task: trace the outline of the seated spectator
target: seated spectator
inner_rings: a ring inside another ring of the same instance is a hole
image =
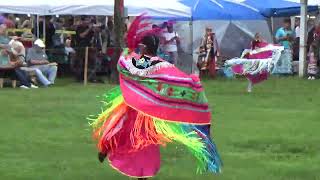
[[[10,40],[7,35],[7,26],[6,24],[2,24],[5,20],[1,15],[0,18],[0,81],[1,79],[0,85],[1,89],[3,85],[3,78],[9,78],[12,80],[16,80],[16,78],[14,72],[14,66],[13,68],[10,64],[9,49],[10,49],[8,43],[9,45]]]
[[[57,74],[57,63],[49,63],[47,55],[44,50],[45,46],[45,45],[42,40],[38,39],[34,42],[34,47],[30,48],[27,54],[26,60],[29,66],[35,69],[36,75],[38,79],[43,85],[47,87],[48,86],[53,85]]]
[[[16,80],[14,75],[14,71],[10,64],[10,61],[8,49],[9,49],[8,44],[10,40],[6,35],[6,26],[5,24],[1,24],[0,27],[0,86],[2,89],[3,83],[3,79],[5,78],[9,78],[12,80]]]
[[[22,66],[26,65],[25,60],[25,49],[22,43],[16,40],[11,40],[9,43],[10,46],[10,50],[8,51],[10,59],[10,64],[13,68],[15,73],[15,75],[20,82],[21,86],[19,87],[25,89],[34,88],[38,88],[38,87],[32,84],[30,79],[26,73],[26,72],[21,69]]]
[[[0,24],[0,65],[4,65],[8,64],[9,60],[8,54],[6,50],[7,47],[9,42],[10,42],[10,39],[8,37],[6,33],[7,27],[5,24]]]

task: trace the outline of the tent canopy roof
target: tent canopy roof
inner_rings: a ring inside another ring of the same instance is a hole
[[[257,9],[251,7],[243,3],[235,1],[229,0],[180,0],[182,3],[190,7],[192,11],[192,18],[195,20],[251,20],[264,19],[264,18]]]
[[[300,4],[300,0],[244,0],[243,3],[247,4],[255,8],[259,9],[264,16],[269,17],[286,17],[299,14],[301,5]],[[311,12],[318,11],[318,6],[320,4],[320,0],[313,0],[309,1],[308,11]],[[318,1],[318,5],[317,2],[317,1]]]
[[[91,1],[85,0],[70,1],[60,0],[49,1],[47,0],[30,0],[26,1],[22,0],[12,0],[8,1],[1,2],[0,7],[0,12],[6,13],[25,14],[53,15],[59,14],[60,15],[113,15],[114,9],[114,0],[89,0]],[[150,0],[125,0],[125,7],[127,7],[129,16],[135,16],[145,12],[150,16],[156,17],[179,18],[191,18],[191,9],[176,0],[161,0],[161,3],[150,3]]]

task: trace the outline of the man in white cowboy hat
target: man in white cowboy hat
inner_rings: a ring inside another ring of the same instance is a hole
[[[48,86],[53,85],[57,74],[57,64],[55,63],[50,63],[46,54],[44,50],[45,46],[44,42],[42,40],[38,39],[34,42],[34,43],[33,47],[29,49],[28,54],[27,52],[26,60],[29,66],[35,69],[36,75],[38,79],[41,83],[42,84],[47,87]]]

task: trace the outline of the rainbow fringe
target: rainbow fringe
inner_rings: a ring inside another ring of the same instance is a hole
[[[174,142],[180,143],[186,146],[195,157],[197,159],[198,163],[197,173],[202,173],[206,171],[217,173],[221,171],[221,167],[222,163],[216,149],[215,145],[211,140],[209,134],[209,128],[205,129],[203,125],[195,125],[180,123],[175,123],[153,117],[138,111],[136,119],[134,123],[134,127],[131,131],[130,136],[131,143],[134,150],[139,150],[152,144],[161,145],[165,146],[167,143]],[[104,95],[105,102],[103,100],[105,112],[104,110],[95,118],[89,118],[89,123],[95,132],[93,134],[94,138],[98,140],[98,148],[101,152],[106,151],[113,151],[117,146],[118,139],[114,136],[119,130],[119,124],[123,123],[126,113],[130,107],[125,103],[119,87],[116,87],[107,94]]]

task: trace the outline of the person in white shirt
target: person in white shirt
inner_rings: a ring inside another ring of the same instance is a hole
[[[300,35],[300,19],[297,18],[295,21],[295,37],[293,45],[293,60],[295,61],[299,59],[299,51]]]
[[[173,25],[172,23],[168,23],[167,25],[167,29],[168,31],[163,33],[164,44],[163,49],[165,53],[169,55],[169,62],[176,65],[177,63],[178,53],[178,49],[179,37],[177,33],[178,32],[173,31]]]
[[[295,24],[295,36],[296,38],[300,38],[300,19],[296,19]]]

